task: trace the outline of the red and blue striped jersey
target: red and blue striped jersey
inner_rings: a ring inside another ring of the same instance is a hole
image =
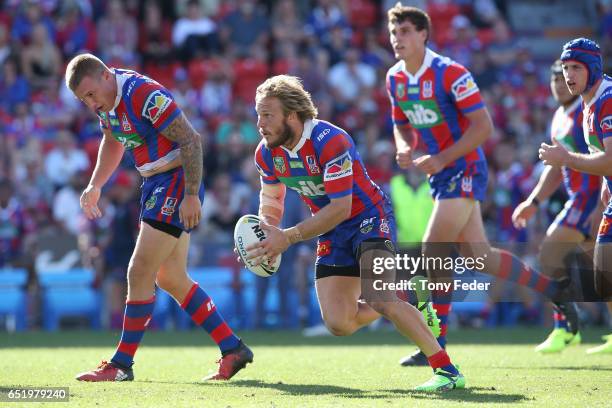
[[[556,111],[552,119],[550,132],[551,140],[555,140],[567,150],[571,152],[580,153],[590,153],[584,137],[582,126],[582,112],[579,108],[582,102],[582,98],[578,98],[567,108],[560,106]],[[589,175],[564,166],[562,170],[564,185],[568,195],[571,196],[579,192],[588,193],[599,189],[601,185],[601,181],[599,176]]]
[[[306,120],[301,138],[296,146],[291,151],[283,146],[269,149],[262,140],[256,149],[255,162],[263,183],[270,184],[282,183],[296,191],[314,214],[329,203],[331,199],[352,195],[352,207],[350,219],[365,210],[377,206],[381,206],[385,196],[381,189],[370,179],[363,163],[352,139],[344,130],[325,121],[315,120]]]
[[[157,82],[145,76],[130,70],[113,69],[117,84],[117,95],[114,108],[109,112],[97,111],[101,129],[109,129],[113,137],[120,142],[131,154],[136,167],[140,171],[147,171],[154,170],[172,161],[179,155],[180,151],[178,144],[164,137],[162,132],[181,112],[169,91]]]
[[[393,123],[398,126],[410,126],[415,129],[427,148],[428,154],[434,155],[454,144],[459,140],[469,125],[469,119],[464,115],[485,107],[480,92],[470,72],[461,65],[426,48],[424,60],[420,69],[413,75],[405,69],[405,62],[401,60],[389,69],[386,78],[386,87],[391,102]],[[468,162],[486,161],[482,148],[478,148],[446,166],[451,167],[464,168]]]
[[[582,123],[585,140],[591,152],[600,152],[604,150],[603,140],[612,136],[612,80],[609,76],[605,75],[596,92],[594,97],[589,104],[583,103],[583,119]],[[605,176],[609,191],[612,191],[612,177]]]

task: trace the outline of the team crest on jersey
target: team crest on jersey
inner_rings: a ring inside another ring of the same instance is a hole
[[[166,197],[165,201],[161,209],[161,213],[165,215],[171,215],[175,212],[175,208],[177,201],[177,199],[173,197]]]
[[[612,131],[612,115],[609,115],[602,119],[601,123],[600,121],[600,126],[603,132],[607,132]]]
[[[433,95],[433,85],[431,80],[427,80],[423,81],[423,87],[422,91],[424,99],[425,98],[431,98]]]
[[[397,88],[396,93],[398,98],[403,98],[406,94],[406,89],[404,83],[401,83],[401,82],[397,84]]]
[[[281,173],[281,174],[286,172],[286,166],[284,158],[285,157],[277,156],[273,158],[274,166],[277,171],[277,172]]]
[[[460,101],[478,92],[478,88],[471,74],[468,72],[463,75],[454,82],[451,87],[451,91],[454,96],[456,101]]]
[[[317,164],[314,156],[310,155],[306,155],[306,161],[308,165],[311,174],[320,174],[320,169]]]
[[[154,208],[157,202],[157,197],[154,191],[154,194],[146,201],[145,206],[146,210],[150,210]]]
[[[352,165],[352,159],[349,152],[345,152],[345,153],[328,162],[325,168],[324,177],[324,181],[332,181],[341,178],[349,176],[353,174]]]
[[[363,234],[368,234],[373,229],[374,221],[377,217],[372,217],[362,220],[362,221],[360,225],[360,232]]]
[[[144,108],[142,112],[142,116],[146,117],[155,125],[164,112],[170,105],[172,101],[171,98],[164,94],[160,90],[156,90],[151,93],[144,104]]]
[[[466,176],[462,178],[462,182],[461,187],[462,191],[466,192],[467,193],[471,193],[473,187],[472,176]]]
[[[383,218],[380,223],[380,231],[385,234],[389,234],[390,232],[389,224],[388,224],[387,220]]]
[[[125,112],[122,115],[122,127],[124,132],[128,132],[132,130],[131,124],[130,123]]]

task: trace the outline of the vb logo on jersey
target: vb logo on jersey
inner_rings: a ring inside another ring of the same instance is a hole
[[[325,168],[324,175],[324,181],[331,181],[339,179],[345,177],[353,175],[352,163],[352,159],[349,152],[345,152],[345,153],[328,162]]]
[[[451,87],[451,91],[454,96],[456,101],[460,101],[478,92],[478,88],[473,78],[469,72],[463,75],[454,82]]]
[[[144,108],[142,112],[142,116],[149,119],[155,125],[162,115],[170,105],[172,101],[169,96],[163,94],[161,90],[154,90],[148,97],[144,105]]]

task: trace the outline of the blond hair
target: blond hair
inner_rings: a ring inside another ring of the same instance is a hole
[[[102,74],[105,70],[109,70],[107,66],[97,57],[92,54],[86,53],[75,56],[68,64],[65,73],[65,79],[66,85],[70,90],[74,92],[85,76],[89,76],[95,78]]]
[[[285,117],[292,112],[296,113],[303,123],[308,119],[313,119],[317,117],[318,112],[312,101],[310,93],[304,89],[300,79],[298,77],[286,75],[280,75],[269,78],[258,86],[256,93],[256,105],[263,99],[269,97],[277,97],[281,103]]]

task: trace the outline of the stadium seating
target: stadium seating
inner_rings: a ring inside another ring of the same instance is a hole
[[[26,330],[26,311],[27,297],[25,289],[25,285],[27,280],[27,271],[24,269],[11,269],[5,268],[0,270],[0,315],[14,320],[14,329],[17,331]]]
[[[60,319],[64,317],[83,316],[88,317],[92,329],[101,329],[102,298],[100,293],[93,288],[94,272],[88,269],[75,268],[62,272],[39,271],[38,277],[42,290],[42,306],[43,328],[48,331],[54,331],[59,329]]]

